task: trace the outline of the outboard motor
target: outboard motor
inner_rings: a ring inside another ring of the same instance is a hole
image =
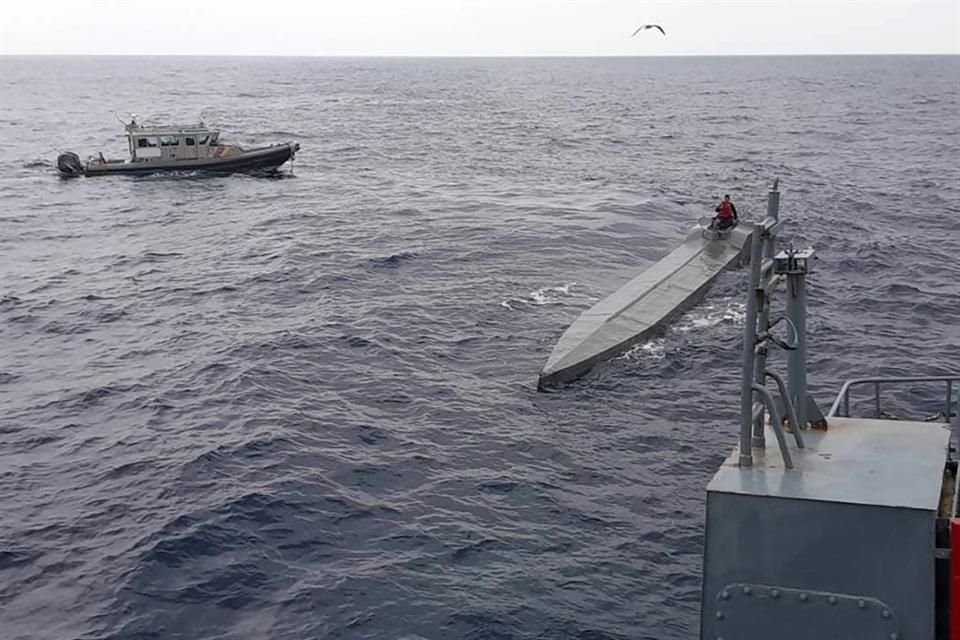
[[[61,176],[66,177],[78,177],[84,174],[84,167],[78,155],[72,152],[67,152],[59,155],[57,159],[57,168]]]

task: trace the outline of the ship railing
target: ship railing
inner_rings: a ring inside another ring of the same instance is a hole
[[[880,418],[883,414],[881,407],[881,386],[888,388],[892,386],[898,386],[902,387],[909,384],[924,383],[942,383],[945,387],[945,392],[943,409],[944,421],[949,422],[951,417],[957,415],[954,408],[957,403],[953,398],[955,388],[960,389],[960,372],[938,376],[871,377],[851,379],[845,382],[835,399],[826,417],[850,417],[850,398],[852,389],[872,385],[875,416]]]

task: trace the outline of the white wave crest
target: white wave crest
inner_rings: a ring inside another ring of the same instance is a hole
[[[504,307],[511,310],[515,310],[515,305],[525,305],[538,306],[562,304],[564,299],[574,295],[573,291],[577,284],[575,281],[561,285],[541,288],[531,292],[527,296],[519,297],[513,297],[500,302],[500,306]]]
[[[745,319],[745,302],[729,299],[701,305],[684,314],[673,327],[673,331],[680,333],[688,333],[692,331],[700,331],[721,325],[731,325],[735,327],[742,327]]]
[[[664,359],[666,352],[666,341],[664,337],[657,337],[638,343],[616,358],[630,361],[647,360],[658,361]]]

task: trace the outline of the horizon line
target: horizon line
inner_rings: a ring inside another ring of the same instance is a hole
[[[444,59],[528,58],[533,59],[556,58],[659,58],[698,57],[724,58],[743,57],[837,57],[841,56],[880,57],[907,57],[960,56],[960,52],[830,52],[774,53],[770,52],[758,53],[682,53],[660,54],[468,54],[302,54],[276,53],[12,53],[0,52],[0,57],[189,57],[276,58],[357,58],[386,59],[390,58],[425,59],[429,58]]]

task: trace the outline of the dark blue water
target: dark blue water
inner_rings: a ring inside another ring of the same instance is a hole
[[[558,393],[536,393],[537,374],[562,330],[583,310],[677,245],[689,225],[728,191],[746,217],[761,215],[771,179],[780,177],[789,240],[816,246],[822,259],[810,284],[813,387],[825,406],[841,379],[862,374],[935,374],[957,366],[960,346],[960,57],[470,60],[87,58],[1,58],[0,76],[0,630],[9,639],[287,638],[524,639],[692,638],[698,625],[704,486],[734,443],[744,273],[724,273],[703,304],[662,335]],[[282,177],[57,179],[51,164],[58,150],[122,156],[125,149],[114,111],[154,121],[208,121],[237,143],[300,141],[294,169]]]

